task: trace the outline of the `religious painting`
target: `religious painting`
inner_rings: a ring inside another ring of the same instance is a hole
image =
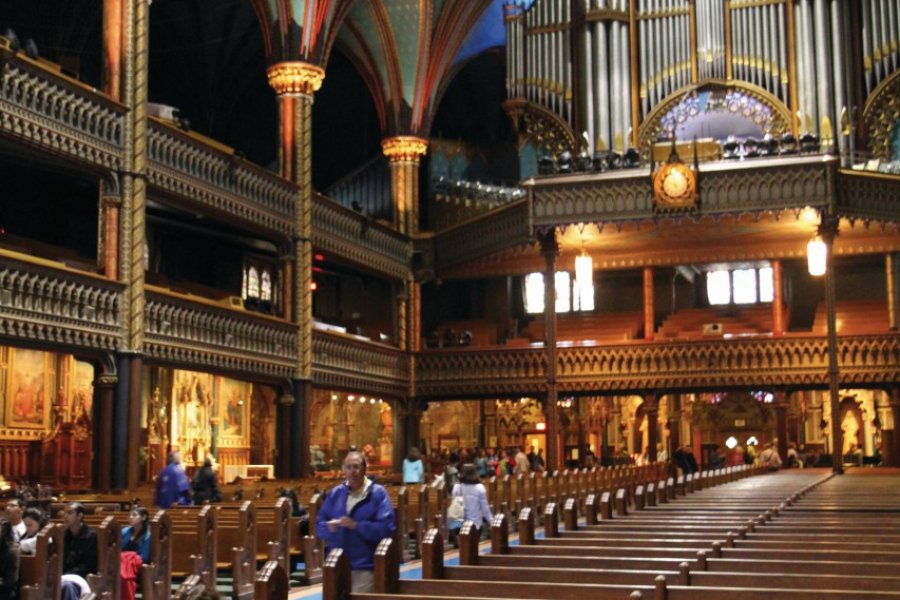
[[[51,381],[51,354],[46,352],[16,348],[10,350],[6,411],[6,426],[12,428],[25,428],[38,429],[45,428],[48,422],[52,388]]]
[[[171,439],[180,451],[189,464],[201,462],[211,449],[210,422],[213,397],[212,374],[180,370],[173,370],[173,417],[171,425]]]
[[[76,360],[70,356],[71,364],[70,371],[71,375],[69,392],[71,421],[76,422],[85,417],[90,421],[91,415],[94,389],[93,385],[94,377],[94,367],[90,363]]]
[[[223,377],[217,377],[218,414],[220,421],[220,426],[219,430],[221,439],[245,444],[249,442],[249,413],[252,390],[252,383],[245,382]]]

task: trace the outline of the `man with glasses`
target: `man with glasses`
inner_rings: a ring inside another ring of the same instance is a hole
[[[317,516],[317,535],[326,542],[327,551],[340,547],[349,559],[352,572],[352,592],[374,592],[374,553],[381,539],[392,536],[395,529],[395,513],[388,494],[384,487],[366,477],[366,461],[361,452],[350,451],[343,462],[343,474],[346,481],[330,490]]]

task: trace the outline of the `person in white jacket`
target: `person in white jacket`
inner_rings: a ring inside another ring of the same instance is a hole
[[[470,463],[462,465],[460,476],[460,482],[453,486],[450,498],[461,497],[464,504],[464,515],[462,519],[456,518],[452,519],[448,518],[448,528],[451,532],[451,541],[456,544],[456,536],[464,521],[471,521],[478,526],[480,532],[486,531],[484,523],[489,527],[493,517],[487,501],[486,487],[479,480],[477,465]]]

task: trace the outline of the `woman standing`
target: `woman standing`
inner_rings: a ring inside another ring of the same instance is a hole
[[[462,497],[464,504],[464,519],[448,523],[448,528],[452,531],[454,544],[456,541],[456,535],[464,521],[471,521],[479,528],[479,532],[485,531],[483,523],[487,522],[489,527],[493,517],[486,496],[486,489],[479,479],[477,465],[470,463],[463,465],[460,475],[460,482],[455,485],[452,490],[452,497]]]
[[[403,463],[403,483],[407,485],[412,484],[424,483],[424,467],[419,450],[415,447],[411,447],[406,458]]]

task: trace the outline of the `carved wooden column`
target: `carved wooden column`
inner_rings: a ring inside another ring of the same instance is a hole
[[[545,406],[547,449],[546,465],[549,471],[561,468],[561,454],[559,446],[559,419],[557,401],[558,397],[557,384],[557,342],[556,331],[557,323],[555,307],[555,260],[559,252],[555,229],[539,234],[540,249],[545,259],[544,282],[544,310],[545,330],[546,378],[547,392]]]
[[[585,458],[587,446],[586,442],[585,421],[583,412],[585,404],[585,399],[577,397],[574,400],[573,412],[575,420],[576,428],[578,456],[578,462],[580,466],[585,467]]]
[[[420,157],[427,154],[428,140],[413,136],[395,136],[382,140],[382,149],[390,164],[392,196],[394,207],[394,225],[401,233],[412,235],[418,231],[419,171]]]
[[[390,402],[392,414],[392,424],[393,428],[392,437],[392,472],[402,472],[402,466],[404,458],[408,455],[409,444],[408,439],[408,402],[404,399]]]
[[[898,280],[900,280],[900,260],[898,260],[898,253],[888,253],[885,258],[887,298],[889,324],[890,330],[895,330],[900,329],[900,290],[898,290]]]
[[[842,457],[842,434],[840,423],[839,370],[837,349],[836,314],[835,267],[833,257],[833,244],[838,232],[838,221],[836,217],[829,215],[823,215],[819,229],[819,233],[825,243],[826,251],[826,271],[824,277],[827,323],[828,355],[828,378],[831,412],[831,432],[833,472],[837,474],[843,474]]]
[[[645,395],[644,404],[644,414],[647,421],[647,432],[648,436],[647,447],[647,460],[655,463],[657,455],[657,442],[658,434],[657,430],[658,408],[658,398],[656,393],[649,393]],[[638,452],[642,451],[639,447]]]
[[[900,467],[900,386],[896,386],[891,389],[890,404],[893,420],[892,442],[890,450],[891,456],[891,466]]]
[[[773,273],[773,301],[772,305],[773,313],[773,334],[778,337],[783,336],[785,328],[784,317],[782,266],[781,259],[772,261]]]
[[[643,299],[644,321],[644,339],[650,341],[654,340],[655,328],[654,288],[653,277],[653,267],[645,267],[643,270]]]
[[[118,279],[126,285],[125,298],[120,307],[123,327],[118,366],[119,381],[116,392],[113,486],[133,490],[137,488],[139,471],[138,450],[140,431],[145,300],[145,235],[146,223],[148,122],[147,118],[148,82],[149,0],[124,0],[117,6],[110,0],[104,7],[106,52],[118,54],[118,58],[108,57],[109,61],[116,61],[118,66],[107,72],[109,90],[116,92],[114,79],[119,82],[119,100],[128,107],[123,129],[124,167],[120,175],[120,191],[122,203],[118,215],[117,235],[108,236],[118,240]],[[114,29],[118,20],[120,32],[118,42]]]
[[[668,415],[669,421],[669,438],[668,459],[671,460],[674,452],[680,445],[681,408],[681,394],[676,393],[672,395],[671,408]]]
[[[278,441],[277,460],[277,477],[285,479],[291,477],[291,420],[292,406],[295,401],[292,393],[285,393],[282,389],[282,394],[279,399],[276,425]]]
[[[97,391],[97,405],[94,412],[97,425],[94,429],[97,440],[95,445],[97,453],[96,466],[97,477],[96,481],[97,489],[102,492],[108,492],[112,490],[112,467],[114,431],[113,422],[113,413],[115,398],[115,389],[119,378],[113,374],[103,373],[96,379],[95,384]]]
[[[787,414],[789,406],[789,394],[784,390],[776,390],[774,393],[775,397],[774,408],[776,415],[776,433],[778,440],[777,450],[782,460],[786,462],[788,446]]]
[[[309,428],[307,411],[312,399],[312,196],[311,163],[313,93],[321,87],[325,75],[324,70],[315,65],[301,61],[278,62],[267,68],[268,82],[277,94],[279,110],[279,160],[281,176],[297,185],[299,189],[296,199],[294,229],[294,293],[292,318],[298,328],[299,348],[293,391],[295,402],[291,407],[290,416],[291,443],[287,446],[291,454],[290,465],[291,477],[305,477],[309,468]]]
[[[425,447],[420,447],[421,435],[421,421],[423,413],[423,409],[417,398],[408,398],[406,401],[407,406],[406,411],[406,417],[407,421],[406,428],[406,448],[416,446],[425,457]]]
[[[122,68],[125,64],[126,57],[123,45],[125,33],[123,16],[130,0],[103,0],[103,55],[102,90],[116,102],[125,102],[122,96],[123,80]],[[110,181],[102,180],[100,194],[100,225],[99,229],[101,253],[98,257],[106,277],[117,280],[119,276],[119,227],[121,203],[121,190],[112,185]]]

